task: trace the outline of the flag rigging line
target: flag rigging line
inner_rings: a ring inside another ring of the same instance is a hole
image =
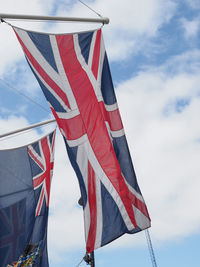
[[[150,255],[152,264],[152,267],[157,267],[157,265],[154,251],[151,239],[149,230],[147,228],[145,231],[145,234],[147,242]]]
[[[50,114],[51,114],[49,110],[45,108],[40,104],[36,101],[30,97],[23,93],[19,90],[15,88],[9,84],[1,78],[0,77],[0,82],[7,86],[8,88],[14,91],[20,95],[27,99],[31,102],[38,106],[42,109]]]
[[[89,9],[96,14],[101,18],[102,18],[101,14],[100,14],[93,9],[85,3],[83,1],[79,0],[78,0],[80,3],[84,5]]]
[[[5,133],[0,135],[0,138],[4,138],[9,136],[12,135],[16,135],[14,134],[20,133],[24,131],[32,130],[34,128],[43,126],[56,121],[55,119],[52,119],[48,120],[41,122],[25,127],[15,130]],[[50,114],[50,112],[40,104],[34,100],[30,97],[21,92],[17,89],[10,85],[2,79],[0,77],[0,82],[1,82],[7,86],[9,88],[13,90],[17,93],[30,101],[34,104],[38,106]],[[0,140],[2,141],[2,139]]]

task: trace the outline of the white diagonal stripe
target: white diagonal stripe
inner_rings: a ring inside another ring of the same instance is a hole
[[[41,163],[44,167],[45,169],[45,165],[44,158],[43,158],[40,156],[39,155],[33,148],[31,144],[29,147],[28,145],[28,149],[30,149],[30,150],[34,156],[34,157],[38,159],[39,163],[40,161]],[[33,159],[35,158],[32,158],[31,154],[29,154],[30,156],[36,163],[38,166],[38,163]]]
[[[114,131],[110,131],[113,138],[115,138],[120,137],[125,135],[124,129],[120,129],[122,130]]]
[[[103,184],[114,200],[119,209],[119,210],[124,221],[127,227],[130,231],[134,229],[135,228],[131,221],[127,212],[119,195],[116,190],[107,177],[98,161],[90,144],[89,141],[87,143],[86,141],[83,145],[85,149],[85,153],[87,154],[88,159],[90,162],[92,167],[95,171]]]
[[[94,31],[93,34],[90,46],[89,56],[88,61],[88,66],[91,70],[92,66],[93,58],[94,48],[96,40],[97,31]]]
[[[109,112],[109,111],[113,111],[118,109],[118,105],[117,102],[111,105],[109,105],[103,104],[105,105],[105,109]]]
[[[49,144],[50,150],[51,154],[50,152],[51,156],[51,160],[50,158],[51,162],[54,162],[54,152],[55,148],[54,150],[55,144],[55,140],[56,130],[54,130],[52,138],[52,144]]]
[[[43,171],[33,177],[33,180],[35,180],[46,172],[45,171],[44,169]],[[40,185],[39,184],[39,186],[40,186]]]
[[[73,110],[69,112],[56,112],[56,113],[60,119],[70,119],[80,114],[79,110],[77,109],[75,110]]]
[[[104,44],[103,35],[101,34],[100,52],[99,63],[98,72],[97,79],[98,89],[99,87],[98,94],[100,95],[102,94],[101,89],[101,81],[103,66],[105,54],[105,48]]]
[[[44,85],[56,99],[64,109],[68,112],[72,111],[69,108],[64,102],[57,94],[46,82],[40,75],[29,60],[27,57],[27,59],[28,61],[35,73],[38,77],[40,80]]]
[[[151,223],[149,219],[138,209],[134,206],[132,205],[134,210],[135,218],[137,225],[141,230],[142,228],[142,230],[147,228],[150,227]]]
[[[44,154],[41,143],[41,141],[39,141],[39,145],[41,156],[42,160],[43,158],[44,165],[45,171],[47,167],[46,165],[46,162]]]
[[[74,140],[67,140],[66,138],[67,144],[70,146],[68,147],[73,147],[78,146],[87,141],[88,141],[87,134],[84,134],[84,135],[79,138],[78,138]]]
[[[43,189],[44,181],[42,184],[42,188],[39,196],[36,208],[36,214],[37,212],[39,216],[40,214],[43,202],[45,195],[44,193],[42,198],[41,198],[43,190],[45,189]],[[39,206],[40,205],[40,209],[38,211]],[[41,206],[40,204],[41,203]]]
[[[135,195],[135,197],[144,203],[145,203],[143,198],[142,195],[137,192],[127,181],[123,175],[122,175],[127,186],[130,192],[134,195]]]
[[[48,199],[48,198],[46,186],[46,179],[45,177],[43,184],[44,194],[46,202],[47,205]],[[50,181],[51,183],[51,180]],[[50,195],[49,196],[50,198]]]
[[[80,169],[84,182],[85,188],[87,193],[87,197],[88,197],[88,160],[86,156],[85,155],[85,150],[82,144],[78,147],[77,156],[77,163]],[[84,210],[84,220],[85,234],[85,238],[86,242],[87,242],[90,225],[90,211],[88,198]]]
[[[82,55],[78,40],[78,34],[74,34],[73,36],[74,42],[74,47],[76,54],[77,58],[83,69],[87,75],[90,81],[95,92],[96,96],[99,102],[103,100],[102,95],[99,95],[98,92],[99,90],[97,81],[91,69],[90,69],[85,61],[84,57]]]
[[[102,204],[101,189],[101,185],[100,180],[96,174],[95,175],[96,191],[96,195],[97,213],[97,219],[96,226],[97,224],[96,233],[95,246],[93,247],[97,248],[101,247],[102,237],[103,222],[102,209]]]
[[[62,89],[62,83],[61,83],[59,75],[54,69],[47,61],[43,56],[39,50],[37,48],[29,36],[27,32],[21,29],[17,28],[15,28],[15,30],[21,39],[24,43],[27,48],[38,63],[45,71],[58,86]]]

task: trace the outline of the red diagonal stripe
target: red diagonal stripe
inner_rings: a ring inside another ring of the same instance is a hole
[[[53,168],[53,164],[54,164],[51,160],[51,148],[49,145],[47,136],[40,141],[41,145],[41,149],[42,151],[41,155],[45,161],[45,166],[43,166],[43,169],[45,169],[45,172],[39,176],[37,178],[33,179],[33,183],[34,189],[39,186],[42,185],[42,187],[40,195],[38,202],[38,208],[36,212],[36,214],[37,216],[40,212],[41,207],[43,198],[44,198],[45,189],[46,189],[46,196],[47,194],[46,201],[46,205],[49,206],[50,187],[51,181],[51,171]],[[29,150],[30,156],[32,157],[34,156],[30,149]],[[45,183],[45,188],[44,186],[43,182]]]
[[[40,185],[41,185],[44,180],[46,176],[46,172],[43,173],[43,174],[38,177],[34,179],[33,178],[33,183],[34,189]]]
[[[27,48],[16,32],[15,30],[15,33],[20,43],[23,48],[24,52],[29,60],[40,75],[45,81],[55,92],[63,101],[70,110],[70,105],[66,95],[62,90],[49,76],[37,61],[32,55]]]
[[[47,137],[41,140],[41,145],[43,152],[46,164],[46,168],[45,175],[46,173],[45,181],[47,193],[47,197],[46,201],[47,201],[46,205],[49,206],[49,198],[50,192],[51,176],[51,172],[50,174],[52,167],[52,162],[50,161],[51,159],[50,149],[49,145],[47,141]]]
[[[99,103],[102,113],[104,117],[105,121],[107,121],[110,127],[111,131],[117,131],[123,129],[123,126],[121,118],[119,111],[119,109],[117,109],[113,111],[107,111],[106,109],[103,101],[100,101]]]
[[[37,163],[39,167],[43,170],[45,169],[45,168],[41,161],[34,155],[29,147],[28,148],[28,152],[30,156],[36,163],[36,165]]]
[[[43,201],[44,195],[44,187],[42,187],[42,190],[40,194],[39,201],[38,199],[39,203],[37,207],[36,214],[37,217],[39,215]]]
[[[150,216],[149,218],[149,214],[146,206],[145,203],[138,199],[133,193],[129,191],[129,192],[131,196],[132,201],[134,206],[139,210],[151,221]]]
[[[86,133],[86,131],[82,120],[81,115],[78,115],[74,117],[69,119],[65,119],[59,118],[57,114],[53,108],[51,107],[52,112],[60,128],[64,131],[66,139],[69,140],[74,140],[79,138]]]
[[[96,193],[96,187],[95,174],[89,161],[88,163],[88,199],[90,211],[90,224],[87,241],[86,248],[87,252],[89,253],[93,251],[94,249],[96,236],[97,220],[97,212]]]
[[[99,66],[100,49],[101,41],[101,30],[98,30],[96,35],[96,39],[95,42],[93,55],[92,66],[92,71],[96,79],[97,79],[98,72]]]
[[[113,149],[111,141],[109,136],[107,130],[102,113],[91,83],[87,75],[81,66],[77,58],[74,48],[73,37],[70,35],[60,35],[56,36],[56,37],[60,53],[64,68],[74,95],[84,124],[86,129],[89,141],[97,159],[102,168],[112,184],[118,193],[121,199],[133,225],[136,226],[135,218],[132,206],[132,202],[129,196],[129,192],[127,187],[122,177],[120,167]]]

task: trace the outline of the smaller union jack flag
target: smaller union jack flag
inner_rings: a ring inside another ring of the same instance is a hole
[[[47,244],[47,230],[49,206],[50,188],[52,175],[55,134],[55,130],[46,136],[29,145],[11,149],[0,150],[0,267],[5,267],[12,262],[16,262],[27,246],[27,244],[38,244],[41,240],[43,245],[42,244],[41,256],[38,260],[37,266],[49,267],[48,261]]]
[[[50,190],[52,176],[53,172],[54,158],[54,151],[55,135],[55,131],[50,135],[49,135],[42,139],[40,141],[28,146],[28,153],[31,161],[31,165],[33,176],[33,186],[37,196],[38,193],[40,197],[37,197],[36,214],[36,216],[40,216],[43,205],[45,201],[47,207],[49,206]]]

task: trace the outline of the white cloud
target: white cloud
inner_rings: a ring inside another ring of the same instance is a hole
[[[174,58],[159,68],[153,69],[147,69],[128,81],[120,85],[117,92],[120,107],[131,151],[133,155],[133,159],[138,177],[138,181],[147,203],[152,220],[152,231],[153,237],[158,242],[175,239],[181,237],[186,236],[198,230],[200,225],[200,216],[196,215],[197,204],[200,200],[200,197],[196,188],[199,188],[200,184],[198,177],[200,170],[198,159],[200,152],[200,127],[198,121],[198,115],[200,111],[199,84],[200,80],[199,75],[200,68],[194,72],[185,71],[179,65],[186,65],[188,54]],[[183,108],[182,112],[177,112],[176,107],[176,101],[181,98],[188,99],[188,105]],[[177,69],[174,74],[168,72],[169,66],[172,62],[177,62],[178,57],[179,64],[175,65]],[[169,113],[165,115],[164,111],[169,103],[173,103]],[[196,58],[194,57],[189,60],[195,64]]]
[[[0,33],[1,37],[0,42],[1,49],[0,50],[0,59],[1,57],[0,66],[0,74],[2,74],[4,72],[8,65],[12,64],[14,60],[15,61],[16,61],[20,58],[21,54],[19,52],[19,46],[16,46],[16,40],[14,35],[11,31],[11,28],[4,24],[0,24]]]
[[[125,2],[123,1],[109,1],[110,5],[105,4],[105,9],[104,13],[110,14],[110,27],[105,27],[105,33],[106,45],[108,52],[110,60],[118,60],[128,58],[132,54],[136,54],[140,51],[145,51],[151,44],[152,38],[156,37],[161,26],[169,21],[173,15],[176,7],[172,1],[159,1],[155,0],[132,1],[130,0]],[[123,48],[121,44],[125,45]]]
[[[173,15],[176,8],[176,6],[174,2],[170,0],[165,1],[155,0],[144,0],[140,1],[134,0],[119,1],[111,0],[98,0],[87,4],[102,15],[102,16],[109,17],[110,21],[109,25],[104,27],[104,34],[108,53],[111,60],[119,60],[127,58],[131,53],[136,53],[140,50],[145,48],[151,39],[156,36],[160,27],[169,21]],[[91,17],[97,17],[96,15],[79,3],[78,3],[72,7],[69,14],[70,16]],[[57,9],[57,14],[62,15],[66,14],[67,9],[69,13],[68,7],[60,4],[60,8]],[[67,26],[60,25],[59,30],[66,32],[66,29],[72,30],[72,26]],[[86,25],[84,29],[88,29],[88,25]],[[53,31],[56,31],[55,27]]]
[[[196,18],[192,20],[188,20],[184,18],[181,21],[182,26],[184,30],[184,34],[186,39],[194,38],[198,36],[197,35],[199,31],[200,19],[198,18],[200,17]]]
[[[0,149],[6,149],[13,148],[26,145],[33,142],[51,131],[55,128],[55,123],[52,123],[47,125],[40,128],[40,132],[39,134],[35,127],[35,129],[28,130],[23,132],[17,133],[13,135],[10,135],[0,138]],[[6,118],[4,118],[0,117],[0,128],[1,130],[0,135],[3,135],[22,128],[30,126],[30,124],[26,118],[22,116],[13,115]]]
[[[34,13],[40,15],[41,15],[41,12],[47,12],[51,10],[52,2],[54,1],[50,0],[45,0],[41,2],[40,0],[35,0],[31,1],[27,6],[27,2],[24,0],[20,0],[16,2],[15,0],[7,0],[6,2],[2,2],[1,7],[1,13],[10,14],[29,14],[33,15]]]
[[[144,0],[140,1],[132,0],[120,1],[108,0],[110,1],[102,0],[98,0],[87,4],[102,15],[102,16],[109,17],[110,21],[110,27],[114,30],[118,32],[122,31],[127,33],[128,32],[132,35],[138,35],[145,34],[148,36],[154,36],[160,26],[164,23],[169,21],[172,16],[176,6],[173,1],[169,0],[163,2],[159,0]],[[92,12],[88,9],[79,3],[76,3],[70,13],[75,16],[80,16],[82,17],[88,15],[91,17],[98,16]],[[65,8],[64,6],[60,5],[60,7],[57,11],[57,13],[63,13],[68,7]]]
[[[22,51],[22,49],[20,55],[24,57],[18,61],[17,64],[15,63],[11,65],[6,67],[6,72],[2,73],[1,77],[0,82],[3,87],[16,92],[16,90],[18,94],[23,94],[30,98],[34,99],[34,101],[39,102],[40,102],[42,93],[39,96],[40,99],[36,100],[38,93],[38,92],[42,92],[38,84],[38,82],[35,78],[33,73],[29,67]]]
[[[11,27],[8,26],[4,23],[0,23],[0,37],[1,35],[0,44],[1,47],[0,52],[0,59],[1,57],[0,66],[0,74],[4,72],[8,66],[12,64],[18,60],[22,57],[22,51],[20,46],[17,42],[15,35]],[[8,0],[1,3],[1,14],[29,14],[42,15],[40,14],[47,15],[49,11],[50,13],[52,2],[47,0],[43,1],[36,0],[30,1],[27,6],[27,1],[23,0],[16,1],[12,0]],[[12,21],[13,24],[27,28],[37,29],[41,29],[41,22],[37,23],[29,22]]]
[[[172,0],[163,1],[157,0],[143,0],[138,2],[137,0],[116,1],[112,0],[106,1],[100,1],[99,0],[91,3],[91,7],[98,11],[104,16],[108,16],[110,19],[110,24],[104,27],[104,34],[106,42],[106,45],[110,59],[113,60],[125,59],[133,53],[145,48],[148,44],[151,38],[157,34],[159,29],[164,23],[168,22],[173,15],[176,7]],[[72,6],[65,2],[60,2],[59,5],[54,1],[38,1],[40,0],[31,1],[28,6],[25,0],[14,1],[15,0],[10,0],[3,3],[1,7],[1,12],[6,13],[46,15],[52,13],[53,4],[57,4],[56,13],[57,15],[64,16],[97,17],[92,12],[78,2]],[[0,54],[1,59],[0,66],[0,73],[4,72],[6,68],[21,58],[23,53],[11,28],[4,24],[0,24],[0,34],[2,37],[0,43],[1,47]],[[100,26],[98,24],[63,23],[53,24],[47,24],[39,22],[30,22],[10,21],[15,25],[25,28],[39,31],[62,32],[67,32],[93,29]]]
[[[32,130],[34,131],[23,133],[23,135],[16,135],[16,137],[10,136],[0,139],[0,149],[4,149],[21,146],[27,144],[25,143],[30,143],[34,140],[38,139],[38,135],[36,131]],[[10,117],[6,119],[0,118],[0,124],[1,134],[5,134],[14,130],[19,129],[25,127],[27,127],[29,124],[26,118],[17,116],[10,116]]]

